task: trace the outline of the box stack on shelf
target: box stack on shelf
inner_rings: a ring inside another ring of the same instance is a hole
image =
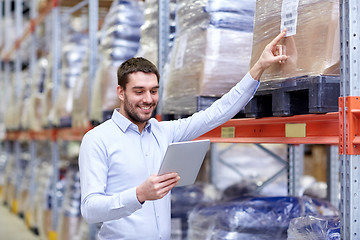
[[[254,39],[250,66],[254,65],[267,43],[276,36],[282,27],[288,27],[288,36],[280,43],[288,57],[286,63],[273,65],[263,73],[262,79],[264,83],[259,88],[254,98],[245,108],[245,114],[249,117],[283,116],[316,113],[336,112],[338,108],[337,98],[340,94],[340,46],[339,23],[339,4],[337,0],[332,1],[312,0],[298,0],[298,5],[294,7],[295,1],[286,2],[279,0],[272,2],[261,0],[257,2],[254,26]]]
[[[206,108],[216,99],[223,95],[243,77],[247,73],[250,59],[252,36],[252,29],[255,6],[255,0],[241,1],[221,1],[205,0],[189,1],[183,0],[177,2],[177,34],[170,60],[167,79],[163,97],[163,108],[162,110],[164,114],[178,114],[189,115],[199,110]]]
[[[100,123],[110,118],[112,113],[113,109],[119,107],[119,100],[116,92],[117,80],[117,69],[123,61],[135,56],[138,51],[140,43],[140,28],[144,21],[144,6],[143,2],[130,0],[119,0],[114,1],[105,19],[99,45],[101,55],[94,82],[91,102],[90,119],[94,124]]]

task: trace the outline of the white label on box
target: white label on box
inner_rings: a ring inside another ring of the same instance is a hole
[[[281,31],[285,28],[287,28],[287,31],[286,36],[291,36],[296,34],[297,19],[298,13],[298,6],[299,0],[283,0],[282,4],[281,17],[281,22],[280,31]]]
[[[187,34],[183,34],[183,35],[179,37],[178,47],[177,52],[175,57],[175,61],[174,66],[175,64],[175,69],[177,69],[182,68],[185,54],[186,49],[187,45],[187,38],[188,40]]]

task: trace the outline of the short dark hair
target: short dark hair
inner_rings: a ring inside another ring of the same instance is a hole
[[[129,59],[122,63],[119,67],[117,73],[118,81],[118,85],[120,85],[124,90],[126,87],[127,82],[128,84],[128,75],[132,73],[142,71],[140,72],[149,73],[154,73],[157,77],[158,82],[159,82],[160,76],[156,66],[148,60],[142,57],[135,57],[130,59]]]

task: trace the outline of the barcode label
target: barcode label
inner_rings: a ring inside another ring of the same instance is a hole
[[[281,18],[281,22],[280,31],[282,31],[285,27],[287,30],[286,36],[291,36],[296,34],[297,19],[298,13],[298,6],[299,0],[283,0],[282,5]]]

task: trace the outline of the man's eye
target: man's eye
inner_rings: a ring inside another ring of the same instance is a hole
[[[138,94],[142,94],[142,91],[137,91],[134,93]]]
[[[151,93],[153,94],[155,94],[159,91],[157,90],[152,90]]]

